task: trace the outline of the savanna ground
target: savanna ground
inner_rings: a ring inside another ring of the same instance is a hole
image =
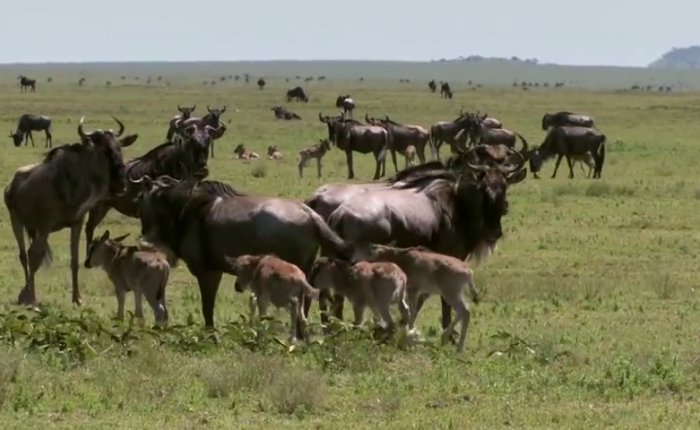
[[[67,231],[51,235],[55,264],[37,275],[37,291],[42,313],[13,306],[23,279],[6,211],[0,214],[0,296],[0,420],[6,428],[45,426],[72,428],[152,426],[158,428],[487,428],[597,428],[601,427],[648,428],[653,422],[679,429],[698,425],[700,369],[696,347],[700,322],[697,273],[700,214],[700,187],[697,183],[700,94],[691,92],[643,93],[567,89],[511,89],[508,84],[521,77],[514,71],[501,85],[473,89],[454,83],[455,99],[447,101],[427,92],[429,74],[408,84],[370,79],[373,70],[364,67],[344,73],[367,78],[302,83],[293,74],[318,76],[328,71],[277,72],[293,79],[269,78],[266,90],[258,91],[253,73],[249,84],[221,81],[204,72],[186,77],[167,77],[146,87],[146,74],[135,65],[123,81],[119,72],[90,75],[84,88],[77,87],[78,72],[36,69],[38,92],[23,95],[15,85],[16,69],[3,69],[0,111],[2,129],[11,129],[22,112],[52,115],[56,143],[75,141],[78,118],[85,114],[87,127],[114,127],[110,115],[117,115],[140,138],[124,155],[131,158],[162,142],[168,121],[178,104],[197,104],[197,115],[209,105],[228,105],[229,132],[216,144],[216,158],[210,160],[211,177],[243,190],[303,199],[324,182],[345,181],[344,155],[334,149],[324,163],[324,179],[317,181],[312,163],[301,181],[296,175],[296,151],[326,136],[326,127],[317,120],[319,110],[335,114],[335,96],[348,91],[357,102],[356,117],[387,112],[398,121],[428,126],[438,120],[454,118],[460,109],[488,111],[534,144],[542,142],[541,118],[544,111],[569,110],[590,114],[609,138],[603,180],[585,180],[577,164],[573,181],[564,162],[556,179],[549,179],[554,165],[549,161],[539,181],[531,178],[509,189],[510,212],[504,219],[505,236],[497,253],[475,270],[477,286],[485,300],[475,306],[465,353],[456,355],[452,346],[441,348],[434,329],[438,324],[438,298],[433,298],[418,319],[427,342],[407,349],[375,342],[367,332],[342,330],[321,342],[292,349],[283,344],[288,330],[244,322],[248,297],[234,292],[232,277],[224,277],[216,308],[217,334],[203,332],[197,284],[183,265],[174,270],[167,293],[173,328],[160,332],[111,321],[117,305],[110,284],[102,271],[80,269],[84,309],[70,305]],[[0,172],[4,185],[17,167],[41,159],[44,136],[35,134],[37,147],[14,148],[6,137]],[[247,163],[232,159],[233,146],[242,142],[262,156],[268,145],[277,144],[286,156],[279,163],[264,159]],[[97,231],[138,235],[139,224],[112,211]],[[312,98],[308,104],[284,103],[284,90],[299,81]],[[281,103],[302,115],[303,121],[276,121],[269,107]],[[371,157],[355,155],[357,179],[371,179],[373,168]],[[569,80],[565,68],[554,68],[539,81]],[[657,81],[676,82],[676,76],[664,77],[657,71]],[[241,65],[231,75],[246,73]],[[154,319],[147,307],[147,325]],[[318,322],[316,304],[311,319]],[[215,86],[200,83],[215,79]],[[278,314],[286,325],[289,316]]]

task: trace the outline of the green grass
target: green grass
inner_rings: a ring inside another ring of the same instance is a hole
[[[556,179],[549,179],[554,163],[548,162],[539,181],[530,178],[509,190],[510,212],[504,220],[505,236],[496,254],[474,270],[483,302],[473,306],[473,319],[463,355],[437,343],[438,299],[432,298],[418,320],[427,342],[407,349],[374,341],[369,333],[344,331],[319,343],[292,349],[273,337],[285,338],[288,329],[247,324],[238,314],[247,312],[247,296],[234,293],[232,277],[225,277],[217,299],[217,337],[203,332],[197,284],[184,267],[174,269],[167,295],[174,328],[160,332],[111,322],[117,304],[104,273],[80,269],[84,309],[74,309],[70,303],[67,231],[50,236],[56,262],[37,276],[37,296],[46,308],[39,314],[12,306],[21,287],[21,271],[6,212],[0,211],[0,296],[0,420],[6,428],[26,428],[43,425],[64,428],[135,428],[145,425],[157,428],[504,428],[647,428],[657,423],[673,428],[690,428],[698,425],[700,369],[697,352],[697,331],[700,324],[697,269],[700,216],[700,186],[697,182],[700,94],[689,92],[671,94],[541,89],[528,91],[486,86],[474,91],[456,91],[454,100],[445,101],[427,92],[424,84],[330,79],[306,84],[312,97],[308,104],[284,103],[285,81],[272,78],[264,92],[241,82],[202,86],[213,73],[205,72],[160,85],[122,84],[119,72],[88,80],[88,87],[77,88],[78,75],[47,69],[40,72],[55,79],[50,85],[42,81],[36,94],[21,94],[14,84],[15,70],[5,69],[0,88],[0,125],[8,131],[22,112],[44,113],[53,116],[56,142],[76,141],[77,120],[85,114],[88,127],[113,127],[110,115],[116,115],[140,138],[125,154],[133,158],[161,142],[176,104],[198,103],[197,114],[210,105],[228,104],[229,131],[217,144],[217,157],[210,161],[212,177],[244,190],[303,199],[322,183],[345,180],[344,155],[333,149],[324,165],[324,179],[317,181],[311,164],[302,181],[296,176],[295,152],[326,134],[325,126],[315,119],[320,109],[332,114],[336,94],[350,92],[358,104],[356,115],[388,113],[398,121],[426,125],[455,116],[460,107],[489,112],[534,143],[541,142],[540,120],[543,112],[564,109],[591,114],[609,138],[603,180],[585,180],[577,165],[571,181],[564,162]],[[2,183],[7,183],[16,167],[37,161],[43,151],[43,137],[36,135],[37,148],[14,148],[6,137],[0,169]],[[234,146],[242,142],[261,155],[270,144],[278,145],[286,157],[279,163],[264,159],[247,163],[231,159]],[[96,232],[138,233],[139,224],[112,211]],[[300,122],[275,121],[269,108],[281,102],[304,117]],[[372,157],[356,156],[356,175],[360,181],[372,178]],[[112,80],[111,89],[92,81]],[[311,321],[318,322],[315,304]],[[147,324],[154,319],[147,309]]]

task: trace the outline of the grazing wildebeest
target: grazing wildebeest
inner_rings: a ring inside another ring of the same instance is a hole
[[[257,84],[260,90],[264,89],[266,82],[263,78],[259,78],[259,81],[258,79]]]
[[[322,159],[331,148],[329,139],[319,139],[319,143],[303,149],[299,151],[297,163],[298,165],[299,177],[303,178],[303,169],[310,159],[316,159],[317,169],[317,173],[319,180],[321,176]]]
[[[126,177],[130,179],[138,179],[145,175],[153,177],[166,175],[180,179],[187,179],[192,178],[203,179],[209,175],[208,165],[209,147],[217,130],[201,123],[194,123],[181,131],[182,139],[175,142],[168,141],[153,148],[143,155],[128,161],[125,167]],[[124,193],[97,204],[90,210],[85,228],[86,238],[88,248],[93,238],[95,229],[113,207],[120,213],[131,218],[138,218],[139,212],[139,198],[140,188],[128,182]]]
[[[444,98],[452,98],[452,91],[448,82],[443,82],[441,85],[441,96]]]
[[[180,120],[188,120],[196,108],[196,104],[190,107],[183,107],[178,104],[177,108],[180,113],[172,117],[170,121],[169,120],[168,130],[166,134],[166,140],[171,141],[177,131],[177,126],[180,122]]]
[[[274,112],[274,114],[277,119],[292,120],[301,120],[301,117],[297,114],[281,106],[275,106],[270,109]]]
[[[355,121],[343,119],[335,120],[334,140],[331,141],[341,150],[345,151],[348,170],[348,179],[354,179],[353,156],[353,152],[364,154],[373,153],[376,164],[375,173],[373,179],[376,180],[385,175],[386,155],[386,150],[388,147],[389,139],[387,130],[381,126],[363,125],[358,125]]]
[[[267,152],[268,158],[272,160],[279,160],[283,158],[283,155],[276,145],[273,145],[268,147]]]
[[[354,100],[347,93],[346,95],[339,95],[336,100],[336,108],[342,108],[344,113],[346,117],[352,117],[355,106]]]
[[[563,157],[565,157],[570,170],[569,178],[573,180],[573,160],[583,158],[588,152],[594,158],[594,167],[593,178],[601,178],[602,170],[605,159],[605,148],[606,136],[598,129],[586,127],[566,126],[560,126],[550,130],[541,145],[530,151],[529,156],[531,170],[536,173],[540,171],[544,161],[557,155],[554,172],[550,178],[555,178],[558,168]]]
[[[52,123],[50,117],[42,115],[24,114],[19,118],[16,131],[10,132],[10,136],[13,140],[14,146],[19,147],[21,144],[24,137],[25,147],[30,139],[33,147],[35,146],[33,138],[32,131],[44,131],[46,139],[45,142],[45,147],[52,148],[52,133],[51,135]]]
[[[468,258],[477,262],[487,256],[495,247],[502,234],[501,219],[507,212],[506,192],[508,187],[521,181],[527,176],[524,157],[518,153],[518,162],[513,165],[474,164],[469,161],[473,155],[471,150],[452,157],[445,162],[433,161],[403,170],[381,186],[368,187],[363,191],[356,189],[330,188],[324,193],[315,192],[306,202],[314,211],[318,207],[327,212],[332,207],[328,202],[342,201],[328,218],[328,224],[343,238],[353,244],[373,243],[384,244],[394,241],[398,247],[424,246],[433,251],[463,259]],[[442,307],[442,328],[447,327],[451,323],[450,306],[443,300]],[[336,317],[342,318],[342,298],[335,298]],[[343,194],[349,196],[342,202]]]
[[[246,149],[244,144],[238,144],[234,150],[234,158],[246,160],[253,159],[258,159],[259,155],[255,152],[249,151]]]
[[[287,90],[286,97],[287,102],[289,102],[293,99],[294,99],[298,102],[302,101],[307,102],[308,102],[308,98],[303,89],[299,86]]]
[[[207,104],[207,109],[208,113],[203,118],[191,117],[185,120],[178,120],[175,125],[178,132],[177,135],[183,137],[179,131],[189,129],[190,126],[197,123],[212,127],[217,131],[212,138],[210,147],[210,156],[214,159],[214,149],[215,141],[222,137],[226,130],[226,126],[221,119],[221,115],[226,112],[227,107],[224,104],[222,108],[217,108],[211,109]]]
[[[591,128],[595,127],[593,117],[585,115],[581,115],[566,111],[561,111],[553,114],[545,113],[542,119],[542,130],[547,130],[551,127],[566,126],[574,126]]]
[[[396,171],[398,171],[396,156],[397,152],[405,156],[405,149],[410,145],[415,146],[420,163],[425,163],[425,149],[429,140],[430,132],[423,127],[418,125],[403,125],[391,120],[386,113],[384,119],[370,118],[367,113],[364,118],[368,124],[377,125],[386,129],[388,133],[388,148],[391,154],[393,163]]]
[[[438,121],[430,127],[429,136],[430,147],[433,160],[440,160],[439,150],[443,143],[448,143],[453,154],[457,153],[459,148],[465,149],[468,135],[460,132],[464,129],[469,126],[470,117],[465,113],[460,110],[459,116],[451,121]]]
[[[19,83],[21,88],[21,92],[26,92],[26,88],[31,88],[31,92],[35,92],[36,88],[36,80],[34,79],[30,79],[25,76],[22,75],[18,77],[18,78],[20,82]]]
[[[437,88],[435,80],[433,78],[428,84],[428,86],[429,88],[432,93],[435,93]]]
[[[60,145],[48,151],[42,162],[18,168],[4,192],[4,200],[10,216],[10,220],[19,251],[19,257],[25,276],[25,284],[18,297],[19,304],[30,304],[36,302],[35,275],[43,261],[45,265],[50,264],[52,255],[48,240],[50,234],[70,227],[70,260],[73,303],[80,304],[81,300],[78,283],[79,253],[79,239],[85,215],[97,204],[123,192],[124,188],[124,163],[122,157],[122,148],[133,144],[139,136],[133,135],[122,137],[124,125],[114,118],[120,125],[119,131],[97,129],[86,133],[83,127],[84,117],[77,126],[81,143]],[[25,231],[29,237],[30,245],[27,253],[24,239]]]
[[[141,214],[141,232],[144,241],[164,251],[175,259],[183,259],[191,274],[197,279],[201,293],[202,311],[206,326],[214,326],[214,305],[222,274],[230,272],[226,257],[234,258],[246,254],[257,255],[270,254],[297,266],[305,273],[309,273],[319,248],[341,258],[349,258],[353,248],[334,233],[319,215],[306,205],[293,199],[238,192],[228,185],[217,181],[178,181],[165,177],[153,180],[146,176],[138,181],[144,185]]]

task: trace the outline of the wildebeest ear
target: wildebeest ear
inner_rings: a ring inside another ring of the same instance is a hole
[[[512,174],[506,178],[507,182],[509,185],[513,185],[518,183],[525,179],[528,171],[526,167]]]
[[[119,139],[119,141],[122,148],[127,147],[133,144],[138,138],[138,134],[131,134],[133,135],[128,135]]]
[[[119,242],[119,243],[123,241],[124,239],[130,235],[130,233],[127,233],[123,235],[113,239],[115,242]]]
[[[100,240],[103,241],[109,239],[110,234],[109,230],[106,230],[103,234]]]

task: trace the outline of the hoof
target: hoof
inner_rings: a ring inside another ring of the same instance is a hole
[[[34,304],[35,300],[35,298],[30,294],[26,288],[22,288],[18,296],[17,303],[19,305],[29,305]]]

